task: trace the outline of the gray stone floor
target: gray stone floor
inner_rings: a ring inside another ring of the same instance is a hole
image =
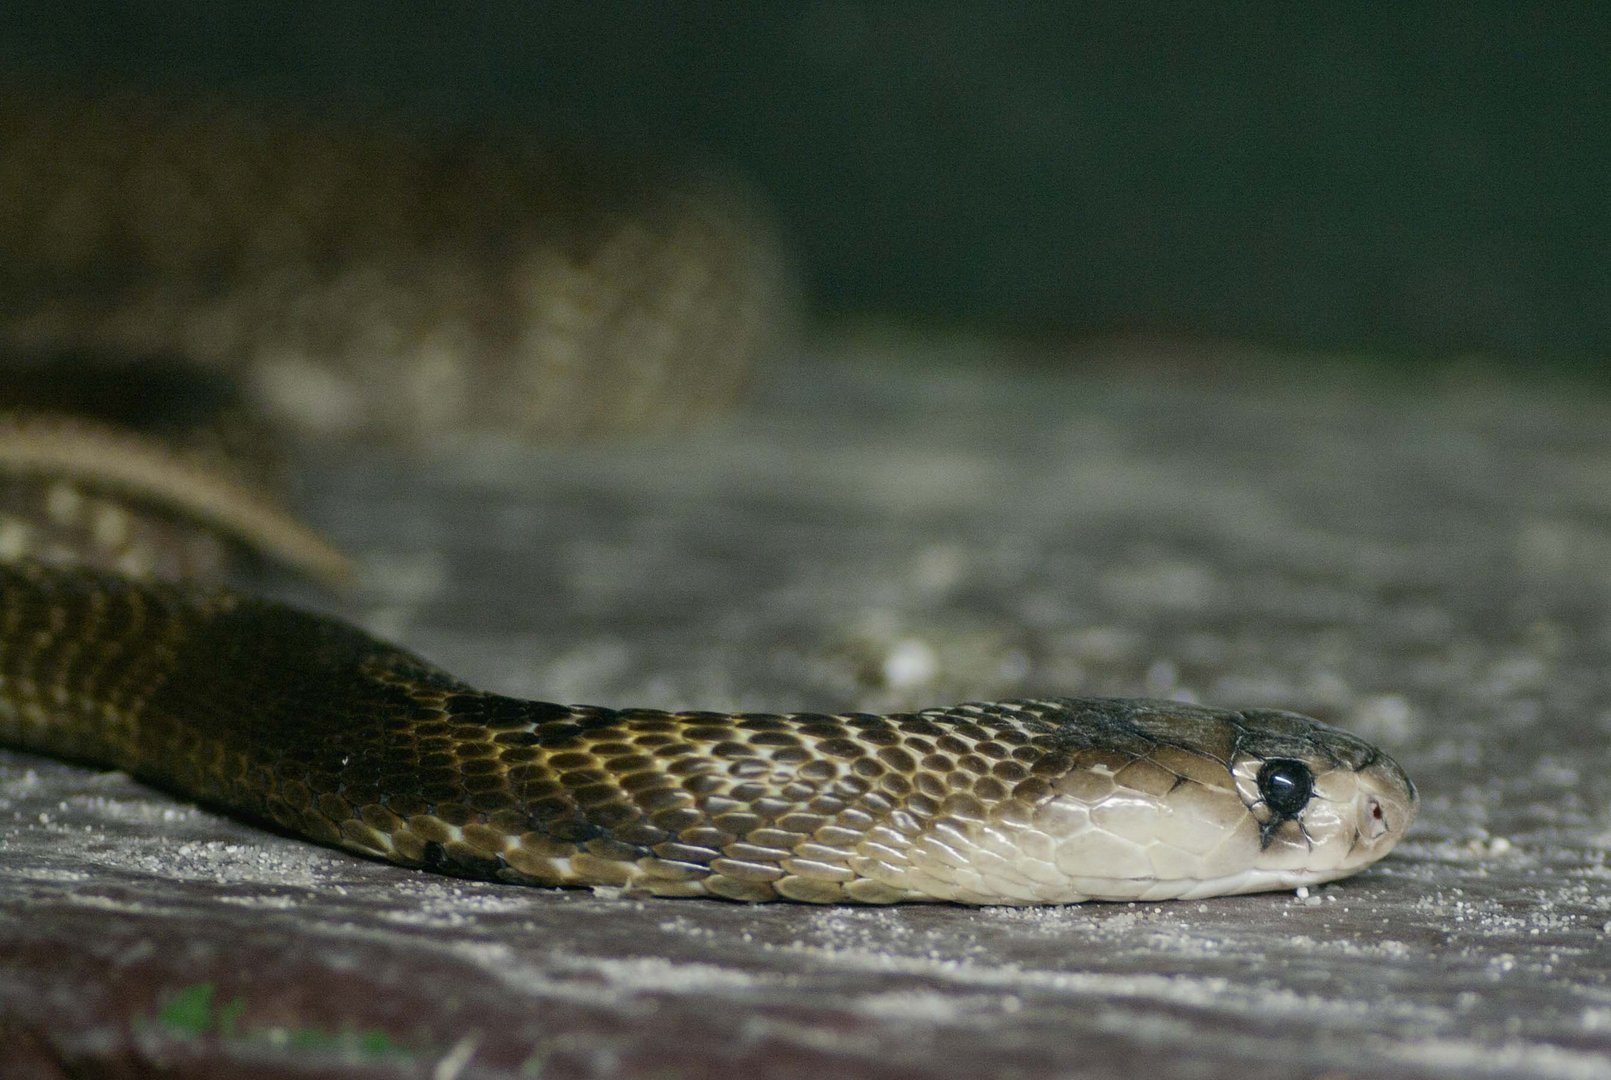
[[[1424,814],[1409,839],[1378,868],[1312,894],[1041,909],[751,907],[471,884],[379,865],[231,822],[128,780],[31,756],[0,752],[0,1023],[10,1075],[485,1077],[1540,1077],[1611,1078],[1611,668],[1611,391],[1456,367],[1410,378],[1371,364],[1254,358],[1139,343],[1011,357],[986,343],[864,334],[765,384],[748,414],[673,444],[532,451],[465,446],[424,464],[356,452],[324,459],[310,472],[310,512],[364,560],[369,580],[354,597],[319,600],[492,689],[552,698],[654,706],[874,708],[1043,692],[1140,694],[1301,709],[1382,742],[1422,785]]]

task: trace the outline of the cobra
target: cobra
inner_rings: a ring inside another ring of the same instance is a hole
[[[1224,711],[1165,701],[1083,698],[978,703],[889,715],[675,713],[520,701],[480,691],[349,625],[226,589],[150,579],[220,566],[220,543],[248,545],[316,574],[339,577],[347,563],[242,477],[256,466],[220,468],[211,438],[179,447],[122,428],[123,383],[108,414],[63,421],[57,401],[8,371],[7,408],[29,405],[0,427],[0,571],[0,741],[129,773],[182,796],[327,844],[412,867],[505,882],[750,901],[1019,904],[1202,897],[1316,884],[1354,873],[1388,853],[1416,817],[1417,793],[1397,763],[1364,741],[1305,717],[1269,710]],[[19,192],[47,202],[70,180],[87,218],[39,210],[9,215],[7,249],[39,261],[32,283],[87,282],[88,295],[19,290],[0,333],[31,348],[124,352],[151,345],[241,370],[249,382],[285,388],[286,357],[322,348],[341,390],[377,382],[395,397],[348,418],[359,432],[492,418],[523,432],[590,429],[697,410],[735,390],[785,291],[773,244],[709,187],[607,186],[610,197],[512,231],[505,222],[538,192],[557,198],[593,186],[550,182],[549,159],[429,157],[389,143],[350,157],[346,142],[152,118],[86,123],[75,110],[29,113]],[[183,207],[213,229],[169,228],[172,188],[206,201],[249,190],[256,204]],[[408,332],[416,324],[451,328],[492,365],[442,368],[444,334]],[[174,275],[156,285],[98,262],[110,252]],[[436,208],[403,223],[372,214],[380,181],[391,205]],[[499,180],[499,198],[456,194],[475,178]],[[173,185],[173,163],[221,174]],[[116,154],[97,140],[123,129],[134,133]],[[72,163],[61,183],[26,171]],[[32,232],[65,221],[78,227],[67,237]],[[122,191],[163,196],[146,208]],[[631,392],[600,401],[605,385]]]
[[[37,566],[0,572],[0,737],[14,745],[122,769],[180,794],[362,854],[452,874],[533,885],[606,887],[662,896],[870,903],[925,900],[994,905],[1189,898],[1318,884],[1356,872],[1390,850],[1416,815],[1416,791],[1399,766],[1365,741],[1290,712],[1213,710],[1174,702],[1091,698],[972,704],[893,715],[675,713],[559,705],[484,694],[346,624],[229,591],[201,592]]]

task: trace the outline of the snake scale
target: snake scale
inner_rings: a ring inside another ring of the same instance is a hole
[[[350,431],[452,425],[488,394],[499,424],[525,434],[615,425],[562,419],[576,397],[618,388],[625,422],[637,423],[647,401],[691,381],[681,413],[726,395],[785,307],[780,263],[753,210],[636,181],[588,188],[585,211],[562,202],[587,186],[571,180],[556,194],[547,158],[427,154],[411,144],[338,141],[216,116],[170,115],[126,102],[104,109],[0,113],[13,147],[0,188],[59,198],[0,221],[13,250],[32,253],[33,273],[11,275],[0,336],[11,351],[0,453],[0,741],[121,770],[177,793],[322,843],[413,867],[496,881],[750,901],[1011,904],[1196,897],[1302,886],[1349,875],[1386,854],[1416,816],[1416,790],[1396,763],[1365,741],[1297,714],[1115,698],[1016,700],[881,715],[674,713],[522,701],[480,691],[348,624],[198,579],[216,576],[241,545],[333,578],[345,564],[260,488],[258,472],[216,445],[131,427],[108,402],[54,402],[19,356],[158,352],[240,371],[272,410],[293,373],[324,364],[339,399],[371,380],[389,385],[380,403],[335,409]],[[331,176],[385,177],[393,211],[352,212]],[[375,319],[423,307],[436,339],[376,329]],[[190,191],[190,205],[137,204],[140,190]],[[129,384],[149,382],[151,366],[114,367]],[[383,294],[368,304],[350,303],[358,280]],[[445,196],[443,179],[484,186]]]

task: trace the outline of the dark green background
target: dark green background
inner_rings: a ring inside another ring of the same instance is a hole
[[[820,308],[1036,331],[1176,330],[1325,348],[1597,361],[1611,344],[1611,22],[1603,5],[1337,5],[897,3],[370,3],[348,0],[301,4],[193,2],[94,4],[7,0],[0,4],[0,69],[68,82],[225,87],[239,94],[291,97],[339,110],[380,108],[434,119],[581,129],[645,141],[706,146],[744,165],[776,199],[805,261]]]

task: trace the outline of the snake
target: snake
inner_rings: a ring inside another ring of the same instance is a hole
[[[14,362],[0,405],[0,744],[128,774],[184,798],[311,841],[412,868],[508,884],[749,902],[1010,905],[1197,898],[1316,885],[1358,872],[1391,851],[1417,816],[1417,789],[1394,759],[1359,737],[1293,712],[1134,698],[1034,698],[885,713],[676,712],[527,701],[482,691],[341,619],[278,602],[219,577],[232,555],[248,549],[330,581],[350,575],[350,563],[303,524],[215,439],[135,428],[121,412],[123,399],[54,401],[41,365]],[[55,148],[97,144],[104,167],[65,151],[9,169],[75,168],[69,191],[120,192],[219,167],[199,199],[244,169],[266,238],[217,205],[190,214],[231,236],[188,230],[176,254],[130,242],[173,220],[148,209],[85,224],[70,267],[43,242],[31,247],[55,288],[7,298],[0,339],[18,353],[179,354],[209,370],[228,360],[260,387],[263,373],[320,359],[346,379],[375,378],[373,348],[344,349],[374,328],[336,325],[348,284],[384,263],[410,270],[383,287],[393,313],[456,267],[509,302],[538,264],[564,265],[567,301],[526,307],[519,326],[496,320],[469,351],[503,354],[555,339],[572,364],[587,340],[661,342],[658,366],[684,364],[708,388],[709,356],[725,341],[722,372],[745,366],[782,291],[771,240],[746,240],[757,216],[677,195],[688,220],[668,227],[667,195],[649,184],[614,185],[610,210],[514,212],[508,200],[553,178],[547,159],[420,157],[417,148],[278,132],[279,143],[238,120],[178,121],[123,102],[111,110],[0,115],[17,139]],[[284,320],[264,313],[284,298],[286,248],[332,227],[339,199],[278,163],[284,139],[324,170],[384,179],[410,224],[359,222],[349,254],[295,250],[295,278],[340,348],[290,350]],[[564,382],[564,364],[545,358],[517,377],[503,355],[459,386],[513,381],[499,422],[524,434],[598,425],[558,420],[576,386],[530,397],[522,388]],[[489,210],[398,194],[398,172],[434,194],[441,178],[494,180],[491,204],[520,242],[489,244]],[[387,407],[358,411],[354,431],[452,422],[409,390]],[[623,380],[619,349],[587,360],[592,388]],[[171,165],[185,139],[215,143],[204,164]],[[679,379],[658,369],[626,397],[654,396]],[[308,216],[293,242],[274,230],[289,205]],[[252,327],[206,335],[224,307]],[[244,279],[267,247],[276,284]],[[399,372],[438,346],[400,346]],[[124,380],[151,381],[152,366],[114,367]],[[143,273],[94,271],[113,258],[142,265]],[[422,205],[458,224],[413,225]],[[653,258],[620,259],[627,240]]]

